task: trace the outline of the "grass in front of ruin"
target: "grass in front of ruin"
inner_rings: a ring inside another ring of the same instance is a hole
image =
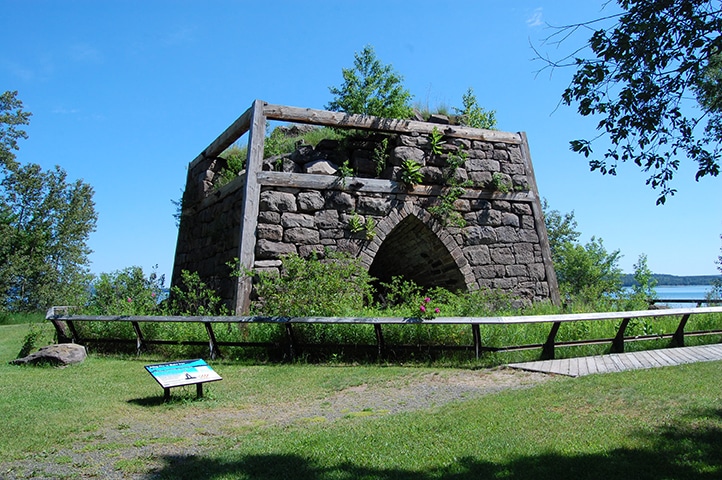
[[[4,419],[0,435],[0,474],[10,478],[22,474],[15,460],[45,465],[70,466],[74,476],[98,475],[104,465],[119,476],[152,473],[154,478],[271,479],[280,478],[315,479],[377,478],[389,479],[492,478],[604,479],[620,476],[631,478],[718,478],[722,472],[722,384],[719,380],[721,363],[715,362],[570,379],[560,379],[523,390],[512,390],[445,405],[395,414],[365,411],[352,412],[330,422],[316,417],[284,423],[271,420],[246,423],[235,420],[236,415],[253,408],[288,409],[330,397],[347,388],[363,385],[403,384],[419,374],[455,370],[430,366],[320,364],[240,364],[226,361],[210,362],[224,380],[207,385],[204,399],[195,400],[195,389],[174,389],[172,402],[162,402],[162,390],[142,367],[158,358],[90,355],[83,364],[63,368],[15,366],[7,364],[18,354],[29,325],[0,325],[0,417]],[[207,431],[193,420],[207,414],[218,418],[223,427],[218,431]],[[52,341],[52,329],[45,325],[38,346]],[[77,459],[88,453],[94,461]]]

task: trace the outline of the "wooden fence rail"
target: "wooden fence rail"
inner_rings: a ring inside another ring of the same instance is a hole
[[[218,341],[212,326],[222,324],[240,324],[269,323],[285,325],[289,357],[293,359],[298,346],[295,341],[292,326],[296,324],[339,324],[356,325],[365,324],[374,326],[378,354],[383,356],[385,349],[382,326],[415,324],[434,325],[470,325],[474,344],[463,348],[472,349],[478,359],[482,351],[505,351],[541,348],[541,359],[554,359],[556,346],[564,346],[611,343],[611,351],[615,353],[624,352],[624,341],[633,341],[664,338],[671,338],[670,347],[684,346],[684,335],[707,335],[722,334],[722,330],[685,332],[686,325],[691,315],[710,314],[722,314],[722,306],[710,307],[682,308],[613,312],[520,316],[486,317],[440,317],[429,319],[390,317],[279,317],[257,316],[86,316],[69,314],[71,307],[53,307],[47,312],[46,319],[54,324],[60,342],[88,343],[93,342],[127,342],[129,339],[87,338],[80,337],[76,322],[126,322],[132,325],[135,336],[136,349],[139,353],[144,345],[157,344],[208,345],[210,358],[220,357],[220,346],[272,346],[270,344]],[[550,331],[544,344],[516,345],[498,347],[481,345],[480,325],[516,325],[520,324],[551,324]],[[556,342],[556,336],[561,323],[585,321],[603,321],[621,320],[616,336],[608,339],[584,339],[568,342]],[[198,323],[204,325],[208,337],[207,341],[174,341],[158,339],[149,339],[144,336],[141,324],[154,323]],[[632,319],[660,319],[666,317],[679,317],[680,321],[674,333],[630,337],[625,335],[625,330]]]

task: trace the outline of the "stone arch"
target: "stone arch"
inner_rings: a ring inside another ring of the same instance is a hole
[[[376,238],[361,252],[362,263],[367,267],[370,274],[381,282],[389,282],[393,276],[401,275],[424,288],[441,287],[454,291],[474,290],[478,288],[472,271],[460,248],[441,223],[425,210],[406,203],[401,210],[390,214],[378,225]]]

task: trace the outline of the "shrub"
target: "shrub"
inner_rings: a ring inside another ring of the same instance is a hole
[[[214,290],[201,280],[197,272],[190,272],[186,270],[182,270],[180,284],[173,286],[170,291],[170,297],[165,308],[168,313],[172,315],[191,316],[215,316],[230,315],[229,310],[215,290]]]
[[[110,273],[102,273],[92,282],[90,299],[86,307],[87,312],[92,315],[155,315],[161,313],[160,301],[165,292],[163,275],[159,276],[154,271],[146,278],[142,268],[137,265]]]
[[[307,259],[294,254],[283,257],[283,265],[280,275],[274,275],[267,272],[256,272],[256,291],[262,301],[255,303],[253,307],[256,314],[286,316],[342,316],[360,312],[366,302],[370,301],[371,290],[369,273],[361,266],[358,260],[343,254],[327,251],[324,259],[314,254]]]

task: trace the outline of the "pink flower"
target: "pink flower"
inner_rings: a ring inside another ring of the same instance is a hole
[[[432,300],[428,297],[426,297],[424,300],[425,303],[428,303]]]
[[[426,312],[426,307],[423,305],[420,306],[420,311],[422,312]]]
[[[434,311],[437,315],[438,314],[440,313],[440,310],[437,306],[437,309],[436,307]]]

